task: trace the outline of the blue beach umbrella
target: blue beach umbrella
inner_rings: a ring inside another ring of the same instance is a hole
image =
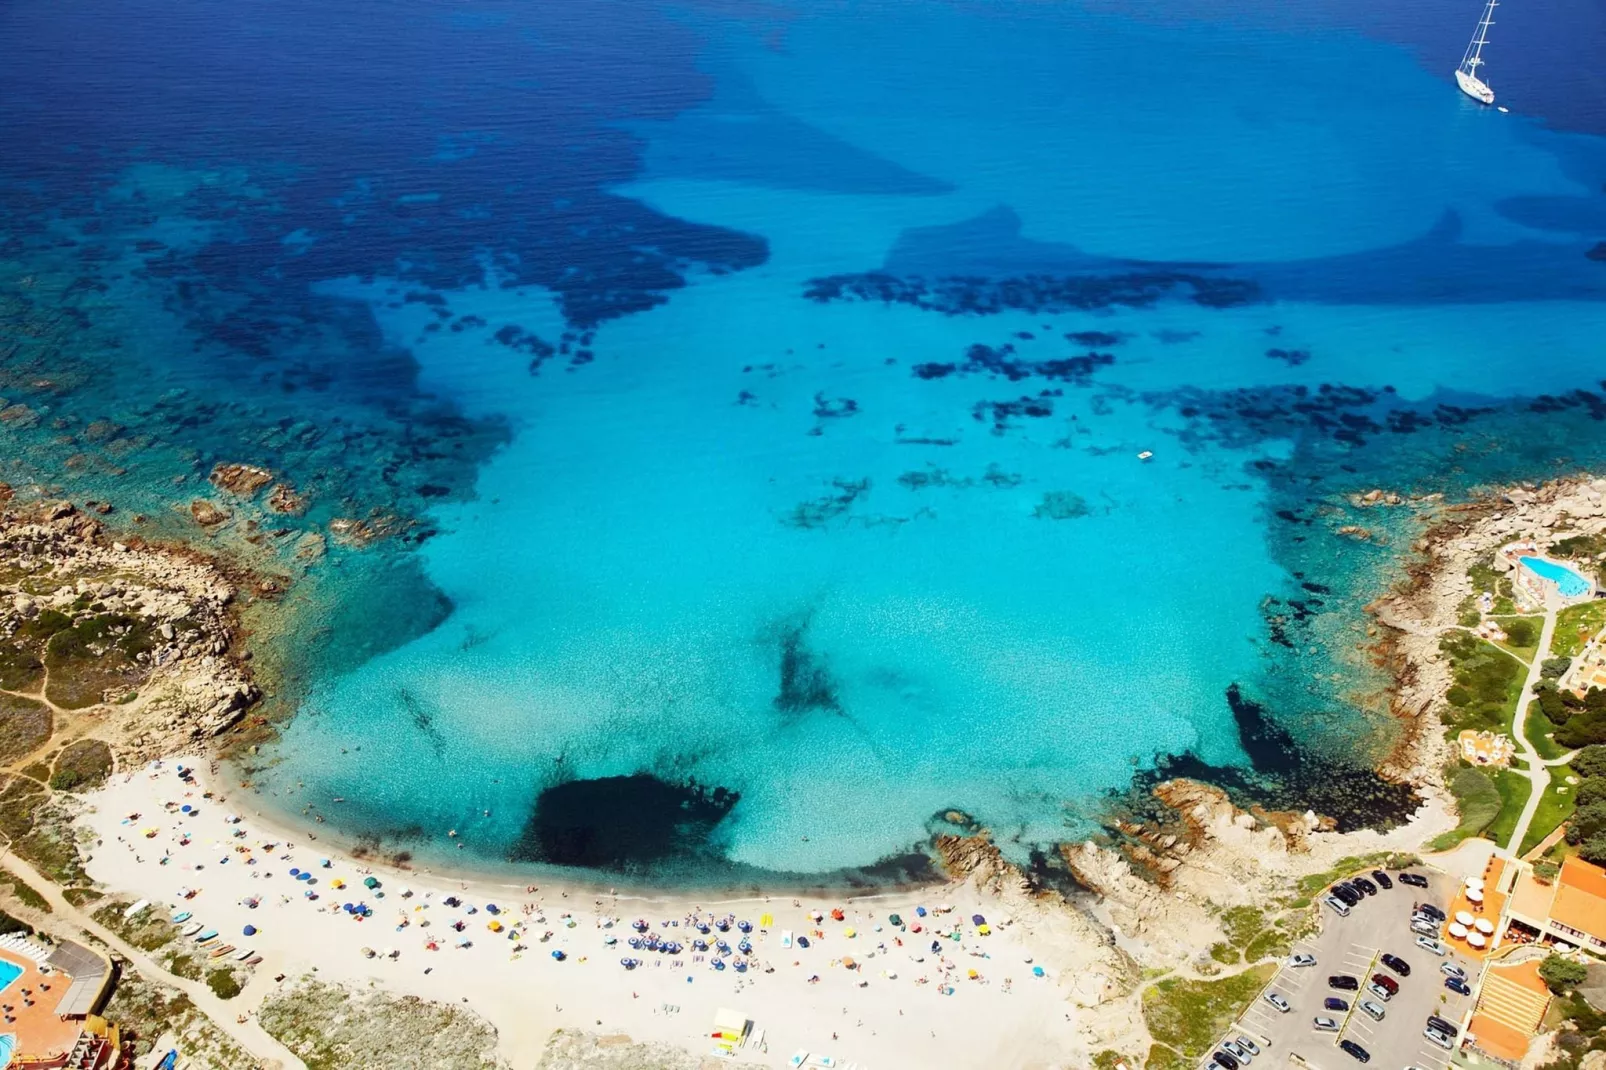
[[[258,931],[255,926],[249,924],[243,927],[242,933],[246,936],[254,936]]]

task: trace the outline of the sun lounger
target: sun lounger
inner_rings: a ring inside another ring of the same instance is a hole
[[[806,1064],[809,1058],[808,1050],[800,1049],[788,1060],[788,1065],[794,1068],[800,1068]]]

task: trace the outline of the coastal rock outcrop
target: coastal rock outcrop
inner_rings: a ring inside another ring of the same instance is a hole
[[[250,497],[273,480],[273,474],[268,470],[254,465],[234,463],[236,464],[220,464],[214,467],[209,478],[210,482],[218,488],[243,497]]]

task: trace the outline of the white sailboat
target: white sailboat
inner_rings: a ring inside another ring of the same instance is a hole
[[[1460,89],[1469,96],[1485,105],[1493,104],[1495,97],[1493,90],[1479,77],[1479,69],[1485,62],[1481,57],[1482,48],[1488,43],[1487,37],[1488,29],[1492,24],[1492,14],[1499,0],[1487,0],[1482,16],[1472,39],[1455,74]]]

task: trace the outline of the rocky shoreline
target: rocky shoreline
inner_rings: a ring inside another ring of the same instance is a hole
[[[4,690],[48,706],[57,716],[82,711],[87,731],[110,744],[123,762],[142,762],[214,738],[238,723],[261,696],[245,654],[240,653],[238,610],[243,586],[255,587],[254,595],[268,595],[277,587],[187,546],[152,542],[137,535],[112,532],[97,518],[64,501],[44,501],[0,509],[0,657]]]

